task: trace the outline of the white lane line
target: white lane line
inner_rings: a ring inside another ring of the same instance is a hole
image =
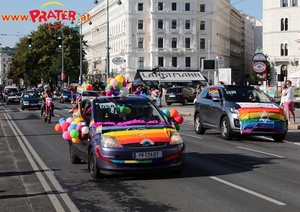
[[[261,151],[248,148],[237,146],[236,148],[242,149],[254,152],[263,154],[272,156],[280,158],[284,158],[286,157],[274,154]]]
[[[4,114],[12,130],[30,163],[44,189],[47,193],[47,194],[56,210],[57,211],[64,211],[64,209],[57,198],[47,182],[44,177],[41,173],[40,170],[34,161],[29,152],[30,151],[33,156],[39,165],[40,165],[41,169],[46,175],[58,193],[64,201],[67,206],[72,212],[75,211],[79,211],[68,195],[61,186],[58,182],[57,180],[51,172],[51,171],[45,164],[30,144],[26,138],[19,129],[11,118],[9,114]],[[23,145],[26,144],[27,148]]]
[[[281,206],[287,205],[285,203],[281,202],[266,196],[253,191],[237,185],[221,179],[216,177],[211,177],[209,178],[215,180],[219,182],[227,185],[240,190],[255,196],[268,201]]]
[[[191,137],[199,139],[205,139],[202,137],[200,137],[188,134],[183,133],[179,133],[182,135]]]

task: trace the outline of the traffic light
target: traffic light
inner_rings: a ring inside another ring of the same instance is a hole
[[[62,48],[62,38],[60,36],[58,39],[58,48]]]
[[[30,37],[28,37],[28,47],[31,48],[32,46],[32,38]]]

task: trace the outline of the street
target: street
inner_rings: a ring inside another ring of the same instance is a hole
[[[2,155],[0,178],[0,211],[136,211],[263,211],[298,211],[300,207],[300,191],[299,187],[300,163],[300,130],[290,130],[285,142],[277,143],[266,137],[246,137],[228,141],[222,140],[218,132],[211,130],[200,136],[194,132],[192,116],[187,115],[193,112],[193,105],[183,106],[176,104],[161,109],[175,108],[184,114],[185,121],[181,126],[180,132],[186,144],[186,162],[184,172],[178,176],[167,173],[140,175],[108,175],[98,180],[92,179],[87,169],[87,164],[83,163],[76,165],[70,164],[68,143],[64,141],[60,133],[55,132],[54,127],[60,117],[69,117],[70,104],[61,104],[55,102],[55,115],[51,124],[45,123],[37,110],[29,110],[21,111],[18,105],[6,105],[2,103],[0,110],[1,124],[0,135],[1,157]]]

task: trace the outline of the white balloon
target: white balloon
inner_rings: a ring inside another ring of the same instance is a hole
[[[81,132],[84,134],[88,134],[89,132],[89,128],[87,126],[83,126],[85,127],[82,127]]]
[[[122,87],[120,90],[121,97],[122,96],[127,96],[129,93],[129,89],[126,87]]]

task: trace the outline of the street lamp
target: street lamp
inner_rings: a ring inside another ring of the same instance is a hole
[[[79,84],[81,85],[83,82],[83,72],[82,61],[83,63],[82,53],[83,49],[82,48],[82,22],[83,24],[82,16],[86,15],[87,14],[89,13],[85,13],[81,15],[80,13],[76,13],[80,16],[80,69]],[[74,24],[74,20],[71,20],[71,24]],[[89,21],[89,25],[93,24],[91,23],[93,22]]]
[[[106,49],[106,80],[105,80],[107,83],[107,80],[110,76],[110,54],[109,49],[110,51],[109,42],[110,42],[109,35],[109,0],[107,0],[106,3],[107,22],[107,39],[106,46],[107,44]],[[118,0],[117,5],[121,6],[120,5],[122,4],[121,0]],[[96,0],[94,2],[94,4],[98,4],[98,1]]]

